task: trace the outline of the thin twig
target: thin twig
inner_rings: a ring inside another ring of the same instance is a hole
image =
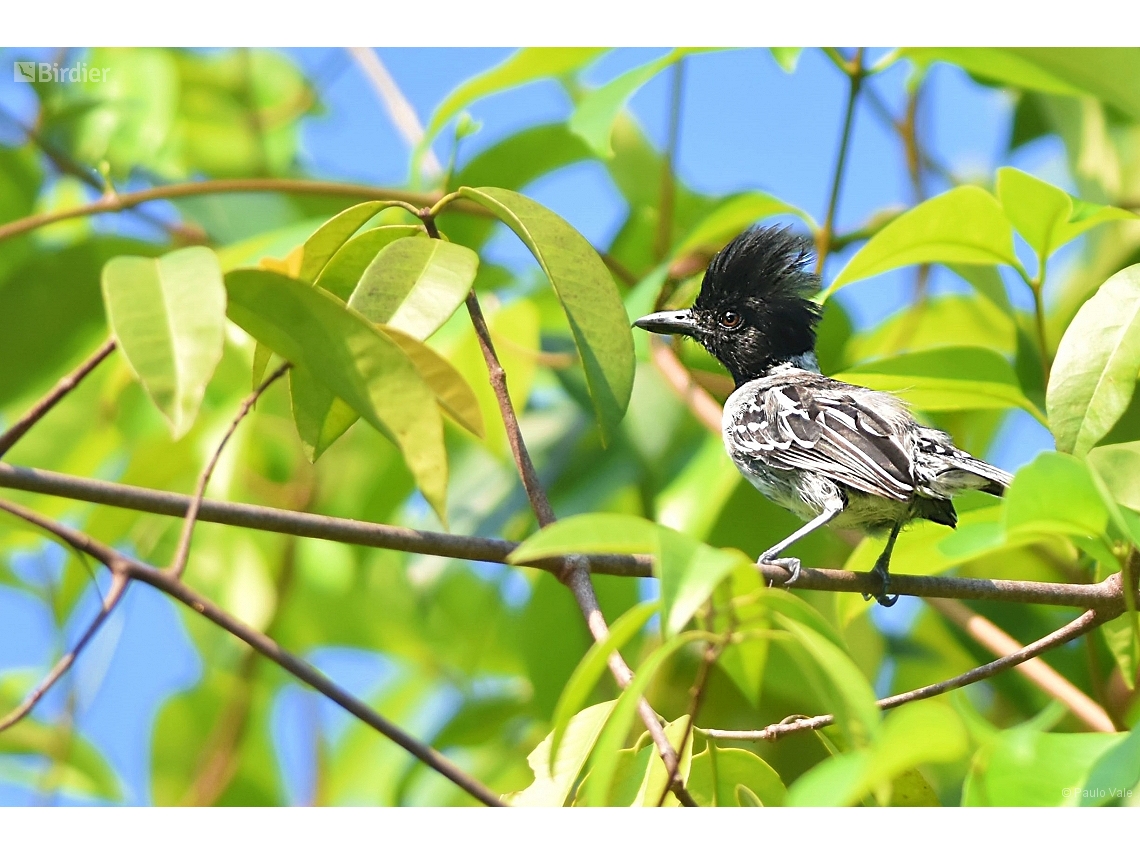
[[[498,359],[476,295],[473,289],[468,295],[466,302],[487,367],[491,386],[496,396],[510,446],[525,490],[540,528],[557,521],[525,444],[506,382],[506,373]],[[600,608],[592,582],[589,563],[582,556],[568,556],[565,568],[557,577],[570,588],[596,643],[603,643],[609,636],[609,630]],[[645,699],[641,698],[638,704],[638,711],[660,754],[673,790],[683,805],[692,806],[696,805],[677,776],[679,758],[669,742],[657,715]],[[609,657],[608,663],[615,680],[622,689],[627,688],[634,674],[616,649]],[[430,234],[434,225],[425,220]]]
[[[220,179],[164,185],[134,192],[119,194],[74,208],[33,215],[0,225],[0,241],[61,221],[97,214],[126,210],[150,201],[216,194],[267,192],[334,196],[367,200],[397,200],[421,207],[431,205],[440,198],[440,194],[411,192],[406,190],[348,183],[284,178],[244,178],[240,179]],[[460,200],[451,205],[449,209],[483,217],[493,216],[487,210],[476,204]]]
[[[857,101],[864,75],[863,62],[864,48],[858,48],[852,61],[844,66],[844,70],[849,79],[849,91],[843,127],[825,219],[816,236],[816,273],[821,275],[827,257],[831,250],[835,219],[850,145],[853,122]]]
[[[694,683],[690,689],[690,703],[687,712],[688,720],[680,741],[678,750],[683,752],[695,729],[695,723],[703,704],[705,692],[712,669],[723,650],[725,646],[723,642],[713,642],[706,644]],[[662,791],[657,802],[658,807],[663,806],[670,789],[668,784]]]
[[[0,437],[0,459],[34,426],[49,412],[109,355],[116,349],[116,341],[112,338],[107,341],[78,367],[58,382],[55,387],[35,404]]]
[[[198,515],[200,521],[409,553],[504,564],[520,543],[508,540],[435,532],[247,504],[204,499]],[[1095,584],[1084,584],[916,575],[897,572],[892,575],[892,593],[908,596],[1011,602],[1089,608],[1120,601],[1121,590],[1111,579]],[[0,487],[180,518],[185,517],[192,500],[190,496],[0,463]],[[881,590],[881,582],[870,573],[824,568],[802,568],[795,589],[872,594]],[[627,577],[652,577],[653,561],[649,555],[596,554],[585,556],[591,573]],[[575,563],[566,557],[554,557],[525,563],[566,579]],[[766,564],[758,569],[765,581],[777,587],[786,584],[790,573],[781,567]]]
[[[181,578],[187,563],[194,529],[208,483],[225,447],[241,422],[251,410],[265,390],[284,375],[291,367],[290,362],[284,362],[242,401],[238,411],[200,475],[196,488],[184,521],[174,559],[171,564],[169,571],[175,578]]]
[[[1121,607],[1106,605],[1100,609],[1090,609],[1072,622],[1007,656],[970,670],[953,678],[877,701],[881,710],[891,709],[911,702],[928,698],[992,677],[1085,634],[1121,613]],[[712,729],[702,730],[708,738],[747,741],[775,740],[790,733],[817,729],[835,724],[835,717],[830,714],[784,721],[759,730],[739,731]],[[1113,577],[1119,586],[1119,576]]]
[[[659,261],[666,256],[672,243],[676,189],[675,168],[679,143],[685,61],[683,57],[673,64],[670,86],[670,102],[669,123],[666,146],[662,157],[657,227],[654,244],[654,256]]]
[[[110,589],[101,606],[100,610],[71,649],[66,652],[56,663],[51,670],[22,703],[0,720],[0,732],[7,730],[26,717],[35,707],[43,697],[70,669],[81,652],[91,640],[120,601],[129,584],[130,580],[123,567],[113,562],[107,565],[112,572],[112,583]],[[7,510],[9,505],[0,499],[0,506]]]
[[[1064,703],[1075,716],[1092,730],[1103,732],[1115,732],[1116,728],[1107,712],[1091,698],[1066,679],[1042,659],[1031,659],[1016,667],[1024,676],[1048,694]],[[957,601],[932,598],[926,603],[968,634],[974,641],[998,656],[1007,656],[1016,653],[1022,645],[990,621]]]
[[[171,596],[247,644],[347,711],[379,732],[452,781],[475,798],[489,806],[504,806],[497,795],[434,749],[411,736],[339,686],[310,664],[282,648],[268,636],[245,624],[168,573],[128,557],[82,533],[69,528],[26,508],[0,499],[0,509],[44,530],[104,564],[118,577],[139,581]],[[84,635],[89,639],[93,629]]]

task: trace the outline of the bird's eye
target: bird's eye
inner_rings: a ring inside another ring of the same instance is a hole
[[[738,313],[731,311],[725,311],[719,315],[718,320],[719,325],[725,329],[734,329],[740,326],[742,318]]]

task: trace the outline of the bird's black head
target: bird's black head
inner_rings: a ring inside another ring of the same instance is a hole
[[[810,299],[820,283],[811,269],[811,244],[807,239],[780,227],[759,227],[743,232],[713,257],[704,277],[699,295],[690,310],[660,312],[638,319],[636,325],[651,332],[691,335],[728,369],[738,386],[767,372],[769,368],[815,350],[815,326],[820,316],[820,307]]]

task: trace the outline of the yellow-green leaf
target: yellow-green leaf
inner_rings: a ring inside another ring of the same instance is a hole
[[[447,462],[441,418],[435,397],[403,350],[364,318],[325,291],[269,271],[245,269],[231,272],[225,279],[230,298],[229,317],[272,350],[297,365],[305,366],[315,378],[398,445],[424,496],[442,520],[446,521]]]
[[[926,201],[896,218],[875,235],[849,261],[826,292],[828,296],[844,285],[904,266],[928,263],[987,264],[1019,265],[1014,251],[1012,226],[996,199],[984,190],[973,186],[961,186]]]
[[[226,293],[219,264],[213,251],[205,247],[188,247],[154,259],[134,256],[111,258],[102,271],[102,289],[109,322],[123,354],[153,401],[169,422],[176,440],[187,432],[195,420],[206,387],[221,359],[224,341]]]
[[[1110,277],[1079,310],[1060,341],[1050,377],[1046,397],[1049,422],[1059,450],[1082,456],[1107,434],[1127,409],[1135,390],[1140,367],[1140,267],[1138,263]]]

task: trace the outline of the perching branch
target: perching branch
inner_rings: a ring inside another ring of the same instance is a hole
[[[56,386],[35,404],[0,437],[0,459],[37,423],[49,412],[109,355],[116,349],[116,342],[112,337],[78,367],[59,381]]]
[[[508,555],[520,545],[515,541],[428,531],[254,505],[204,499],[197,518],[201,521],[362,546],[466,560],[506,564]],[[892,575],[892,593],[908,596],[1013,602],[1085,608],[1095,608],[1122,601],[1122,591],[1109,580],[1095,584],[1081,584],[913,575],[897,572]],[[185,495],[0,463],[0,487],[181,518],[187,514],[192,498]],[[795,589],[875,594],[882,585],[871,573],[822,568],[802,568]],[[591,573],[629,577],[652,577],[653,561],[648,555],[598,554],[585,556]],[[573,570],[571,559],[556,557],[526,563],[564,578]],[[758,568],[766,583],[783,586],[790,575],[783,568],[767,565]]]
[[[176,578],[181,578],[187,563],[194,528],[209,481],[224,449],[240,423],[251,410],[264,391],[286,373],[291,367],[290,362],[284,362],[242,401],[238,411],[200,475],[195,492],[186,515],[175,554],[169,572]]]
[[[911,702],[928,698],[987,679],[1037,657],[1050,650],[1088,633],[1098,626],[1123,612],[1120,578],[1118,574],[1105,581],[1113,582],[1117,590],[1117,602],[1088,610],[1078,618],[1055,631],[1007,656],[970,670],[953,678],[880,700],[877,705],[883,710],[891,709]],[[707,737],[717,739],[753,741],[775,740],[789,733],[819,729],[834,724],[835,717],[829,714],[782,721],[759,730],[743,731],[708,729],[703,731]]]
[[[134,192],[118,194],[78,207],[28,216],[0,226],[0,241],[61,221],[98,214],[126,210],[150,201],[216,194],[259,192],[268,192],[336,196],[363,200],[395,200],[418,206],[429,206],[440,198],[439,194],[410,192],[405,190],[347,183],[283,178],[244,178],[211,180],[164,185]],[[476,204],[458,200],[449,209],[484,217],[492,216],[487,210]]]
[[[0,509],[42,529],[76,549],[103,563],[119,578],[141,582],[166,593],[249,645],[259,653],[276,663],[306,684],[336,703],[352,715],[367,724],[452,781],[469,794],[488,806],[503,806],[502,801],[483,784],[469,775],[436,750],[417,740],[332,681],[309,663],[283,649],[272,639],[242,622],[168,573],[127,557],[81,532],[75,531],[33,511],[0,499]],[[98,626],[89,629],[82,640],[85,644]],[[24,702],[31,708],[39,696]]]
[[[491,385],[497,400],[510,446],[525,490],[540,527],[544,527],[557,520],[525,444],[506,383],[506,373],[499,361],[475,292],[470,290],[466,302],[488,370]],[[589,562],[582,556],[569,556],[558,578],[570,588],[596,642],[603,643],[609,636],[609,630],[599,605],[591,579]],[[683,805],[696,806],[677,775],[680,760],[671,745],[657,715],[643,697],[639,700],[638,711],[664,763],[671,789]],[[633,672],[616,649],[607,660],[617,685],[624,689],[632,682]],[[424,218],[430,235],[435,225]]]

